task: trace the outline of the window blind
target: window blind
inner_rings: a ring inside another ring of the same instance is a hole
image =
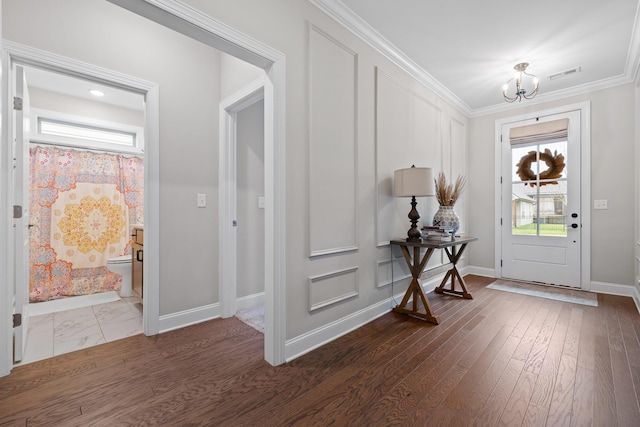
[[[524,126],[511,128],[509,136],[511,146],[532,144],[542,142],[549,142],[563,140],[568,137],[568,118],[561,119]]]

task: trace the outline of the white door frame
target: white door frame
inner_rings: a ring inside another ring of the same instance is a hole
[[[237,288],[237,236],[235,222],[237,218],[237,183],[236,179],[237,141],[237,114],[242,110],[264,99],[264,93],[265,79],[261,77],[219,103],[219,235],[219,285],[221,312],[222,317],[230,317],[236,314]],[[262,251],[267,254],[267,246]]]
[[[145,258],[150,261],[143,264],[144,283],[148,285],[149,292],[145,292],[143,300],[143,327],[145,335],[153,335],[159,333],[159,220],[159,125],[158,88],[157,84],[51,53],[9,41],[2,40],[2,88],[3,96],[2,143],[0,154],[2,161],[0,179],[4,185],[0,189],[0,198],[2,205],[8,208],[13,190],[11,180],[10,138],[12,126],[12,114],[4,114],[8,109],[11,93],[10,84],[13,72],[12,63],[18,63],[47,69],[56,72],[95,81],[104,84],[139,93],[145,96],[145,168],[144,172],[145,190],[144,194],[145,214],[145,242],[149,241],[149,250],[145,250]],[[0,284],[0,294],[5,296],[0,305],[0,376],[7,375],[12,368],[12,358],[7,357],[11,352],[11,338],[13,334],[10,313],[10,307],[13,301],[14,257],[13,252],[3,245],[2,250],[7,252],[1,256],[0,268],[7,273]],[[12,242],[4,236],[12,236],[10,211],[6,208],[2,213],[1,231],[4,242]]]
[[[285,127],[286,105],[285,101],[286,75],[286,55],[248,36],[186,4],[173,0],[106,0],[217,49],[243,60],[265,70],[264,91],[265,135],[264,143],[265,189],[265,360],[272,365],[278,365],[285,362],[286,320],[286,186]]]
[[[590,187],[591,165],[590,120],[590,105],[588,101],[524,114],[495,121],[495,139],[494,146],[495,154],[494,159],[495,163],[495,203],[494,207],[495,227],[495,251],[494,256],[496,277],[502,277],[501,259],[502,255],[502,229],[501,222],[509,222],[501,220],[502,204],[502,190],[501,185],[510,185],[509,179],[504,179],[509,182],[502,183],[502,176],[510,176],[510,172],[502,172],[501,130],[503,125],[511,122],[529,120],[541,116],[565,113],[571,111],[580,111],[581,154],[580,159],[581,172],[580,177],[581,184],[580,186],[582,230],[581,245],[581,290],[591,291],[590,253],[591,239],[590,240],[591,194]]]

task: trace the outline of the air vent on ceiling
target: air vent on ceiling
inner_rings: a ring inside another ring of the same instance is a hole
[[[561,78],[577,73],[581,71],[581,67],[575,67],[575,68],[556,73],[548,76],[548,80],[555,80]]]

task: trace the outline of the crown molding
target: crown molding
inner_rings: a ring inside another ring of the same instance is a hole
[[[557,91],[541,94],[524,104],[504,103],[473,109],[450,90],[421,67],[352,11],[339,0],[308,0],[314,5],[363,40],[417,80],[441,97],[469,118],[473,118],[515,109],[519,107],[539,104],[608,88],[632,82],[636,79],[640,65],[640,5],[637,10],[634,29],[625,66],[624,74],[617,76]]]
[[[636,80],[638,74],[638,70],[640,66],[640,2],[639,4],[636,13],[633,30],[625,67],[625,76],[628,76],[632,80]]]
[[[527,100],[526,103],[502,103],[473,110],[468,117],[472,118],[484,116],[511,110],[527,106],[536,105],[549,102],[589,93],[596,91],[605,89],[616,86],[633,82],[633,79],[625,75],[621,75],[614,77],[601,80],[552,92],[541,94],[531,100]]]
[[[308,0],[314,5],[353,33],[424,85],[464,114],[468,116],[472,113],[471,108],[461,99],[445,86],[437,80],[394,45],[363,20],[350,9],[338,0]]]

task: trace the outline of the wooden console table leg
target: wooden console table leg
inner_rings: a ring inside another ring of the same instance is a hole
[[[421,318],[435,324],[439,324],[439,318],[433,315],[433,312],[419,282],[419,279],[425,266],[429,260],[434,250],[433,248],[428,248],[422,259],[420,259],[420,247],[417,246],[413,247],[413,258],[406,247],[401,245],[401,250],[412,275],[412,279],[400,305],[396,306],[393,311]],[[418,311],[418,300],[420,300],[425,308],[425,313]],[[412,298],[412,309],[406,308],[409,298]]]
[[[459,251],[456,251],[456,246],[452,246],[451,252],[445,247],[445,251],[449,259],[453,266],[446,274],[440,285],[433,291],[441,294],[444,293],[453,294],[461,296],[466,299],[473,299],[472,295],[467,291],[464,280],[459,273],[456,266],[465,249],[468,244],[462,244]],[[462,291],[455,290],[455,285],[456,279],[457,279],[462,289]],[[449,278],[451,279],[451,285],[450,289],[443,289]]]

